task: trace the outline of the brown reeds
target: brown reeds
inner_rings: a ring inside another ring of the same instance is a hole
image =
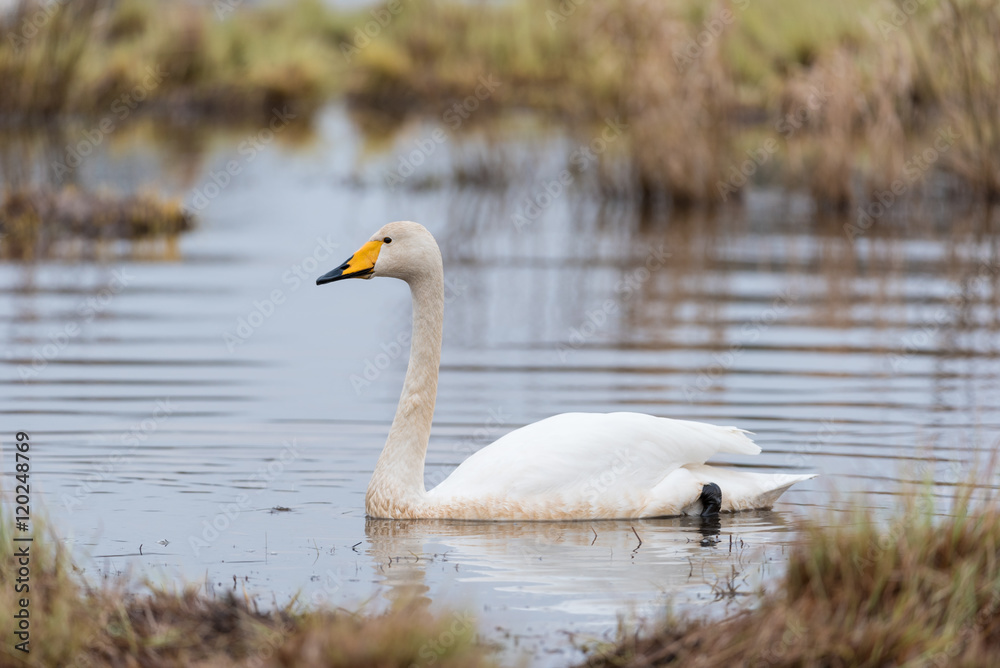
[[[389,668],[431,664],[450,668],[487,666],[486,651],[475,644],[475,619],[465,614],[433,616],[416,604],[403,604],[382,614],[364,615],[342,610],[307,610],[294,603],[262,611],[234,579],[232,591],[213,597],[190,587],[176,592],[153,586],[148,593],[131,593],[122,582],[107,581],[98,587],[81,582],[64,548],[40,521],[33,521],[33,542],[13,542],[13,523],[5,516],[0,521],[0,607],[11,618],[21,610],[27,610],[27,653],[16,647],[23,639],[9,633],[0,647],[0,667],[97,666],[131,666],[157,668],[252,666],[257,668],[298,667]],[[30,545],[29,590],[15,591],[15,550]]]
[[[821,210],[843,212],[894,185],[906,191],[934,179],[943,168],[959,176],[976,193],[991,199],[996,191],[1000,93],[995,72],[1000,70],[1000,8],[987,0],[958,0],[917,6],[795,5],[779,0],[757,3],[657,3],[640,0],[616,0],[604,3],[512,3],[475,9],[440,0],[404,10],[358,53],[349,86],[352,102],[401,116],[412,110],[435,112],[475,89],[478,77],[487,72],[504,84],[485,106],[494,110],[525,106],[569,121],[584,138],[609,117],[620,117],[628,127],[626,139],[602,156],[592,191],[600,196],[630,199],[644,206],[657,201],[688,207],[738,199],[746,183],[764,180],[808,191]],[[933,142],[942,122],[953,123],[964,140],[946,159],[914,172],[906,160]],[[797,124],[788,131],[790,114]]]
[[[625,667],[710,665],[787,666],[991,666],[1000,647],[1000,509],[995,502],[976,504],[970,500],[971,487],[957,491],[949,517],[934,517],[930,496],[916,496],[891,522],[879,522],[871,516],[858,517],[841,529],[815,526],[806,531],[803,544],[792,553],[785,576],[776,590],[764,595],[758,606],[722,622],[671,620],[647,637],[625,637],[620,644],[591,658],[587,665]]]
[[[7,192],[0,201],[0,233],[4,238],[2,256],[6,258],[27,259],[47,256],[56,242],[72,240],[141,240],[172,237],[189,229],[193,223],[193,218],[178,201],[164,198],[152,193],[141,193],[129,196],[119,196],[107,192],[89,193],[70,186],[58,190],[30,188],[13,189]]]
[[[862,512],[806,527],[801,544],[793,549],[783,578],[750,609],[722,621],[670,618],[652,633],[638,635],[624,629],[618,644],[592,648],[587,665],[626,667],[711,665],[786,666],[986,666],[1000,650],[1000,508],[995,497],[982,498],[982,489],[960,484],[943,514],[928,489],[909,496],[893,516],[878,518]],[[290,605],[261,611],[235,580],[232,592],[215,598],[188,588],[174,593],[155,587],[147,594],[130,593],[121,583],[92,586],[82,583],[60,543],[36,522],[31,547],[31,655],[24,655],[9,642],[0,647],[0,666],[47,665],[224,666],[408,666],[412,665],[487,666],[486,650],[474,643],[475,621],[465,613],[431,617],[423,607],[403,604],[386,613],[370,616]],[[0,527],[0,607],[10,612],[23,608],[14,589],[12,524],[5,516]],[[723,596],[734,592],[732,583],[717,590]]]
[[[632,74],[622,84],[624,116],[630,132],[629,158],[631,193],[646,210],[660,202],[668,202],[676,207],[683,208],[718,201],[717,184],[726,178],[726,172],[734,162],[732,143],[734,128],[730,118],[735,102],[734,82],[721,55],[722,32],[716,36],[709,33],[700,42],[686,21],[675,15],[676,10],[663,3],[624,0],[618,4],[621,17],[617,29],[628,34],[628,56],[625,68]],[[715,19],[722,31],[726,27],[721,19]]]
[[[0,117],[44,118],[67,113],[101,113],[157,72],[156,87],[139,91],[142,109],[179,117],[259,116],[285,104],[309,111],[340,90],[361,113],[395,122],[410,113],[441,115],[458,102],[473,99],[477,121],[494,111],[528,108],[561,123],[586,140],[609,118],[621,120],[628,132],[601,158],[592,189],[598,196],[630,199],[646,207],[658,202],[688,207],[738,199],[747,183],[769,182],[808,191],[821,209],[843,211],[898,181],[913,150],[924,151],[942,126],[953,128],[959,139],[947,155],[917,175],[921,184],[949,171],[975,197],[994,201],[1000,194],[1000,5],[990,0],[960,0],[873,7],[861,1],[804,4],[781,0],[700,3],[635,0],[579,3],[518,1],[474,6],[452,0],[386,4],[364,11],[338,12],[312,0],[298,0],[286,7],[239,7],[216,17],[210,9],[144,0],[87,0],[79,3],[49,3],[51,16],[30,29],[31,37],[0,42],[0,86],[15,93],[0,98]],[[21,8],[4,19],[1,33],[22,35],[25,18],[43,6],[38,0],[23,0]],[[793,134],[781,130],[782,121],[808,106]],[[769,138],[766,165],[753,158]],[[822,104],[808,107],[821,90]]]
[[[1000,73],[1000,5],[990,0],[946,0],[940,10],[939,17],[932,28],[932,42],[935,48],[934,69],[931,73],[946,122],[953,124],[953,130],[960,138],[945,160],[946,166],[960,176],[971,189],[990,202],[1000,201]]]
[[[161,3],[150,0],[84,0],[69,2],[19,1],[14,10],[0,16],[0,118],[5,124],[50,122],[65,114],[110,115],[126,107],[173,118],[231,117],[255,119],[287,104],[308,113],[337,88],[344,64],[337,50],[337,42],[346,38],[352,14],[335,14],[324,9],[314,0],[300,0],[282,9],[267,7],[248,9],[237,2],[222,2],[201,6],[188,3]]]
[[[13,115],[21,119],[45,120],[66,111],[73,103],[74,81],[79,75],[83,54],[95,39],[97,14],[107,3],[103,0],[81,0],[77,2],[44,3],[34,0],[20,0],[13,10],[0,23],[0,32],[4,37],[0,47],[0,84],[4,92],[0,99],[0,114]]]

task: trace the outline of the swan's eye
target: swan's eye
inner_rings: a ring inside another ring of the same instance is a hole
[[[383,241],[386,245],[387,244],[391,243],[392,239],[388,236],[383,239]]]

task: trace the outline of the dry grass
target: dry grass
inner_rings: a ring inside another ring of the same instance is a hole
[[[486,666],[485,651],[474,643],[475,627],[466,615],[447,615],[437,618],[414,606],[404,606],[381,615],[363,616],[344,611],[304,611],[293,605],[265,612],[239,592],[213,599],[190,589],[176,593],[155,589],[151,594],[130,594],[116,586],[91,587],[82,583],[57,539],[36,527],[31,545],[30,600],[30,655],[14,649],[9,634],[0,648],[0,666],[112,666],[171,667],[208,666],[388,668],[432,665],[452,668]],[[13,545],[9,517],[0,522],[0,607],[11,614],[19,608],[12,581]]]
[[[889,522],[862,515],[807,529],[802,543],[791,554],[784,578],[751,609],[721,622],[671,618],[652,634],[641,637],[624,628],[618,645],[590,650],[589,666],[856,666],[989,666],[1000,649],[1000,507],[995,500],[971,502],[971,487],[961,487],[947,515],[936,515],[930,496],[913,496]],[[192,666],[488,666],[487,649],[476,644],[474,622],[465,614],[432,617],[422,608],[406,605],[375,617],[341,611],[302,609],[294,605],[263,612],[241,592],[214,599],[190,589],[177,593],[155,588],[148,594],[132,594],[112,584],[96,587],[84,585],[57,540],[36,526],[31,560],[31,663],[7,642],[0,649],[0,666],[49,665]],[[11,611],[18,608],[11,579],[13,568],[0,569],[0,608]],[[12,564],[11,523],[0,521],[0,562]],[[732,582],[717,585],[717,596],[726,597],[738,592]]]
[[[340,91],[363,115],[397,121],[410,113],[441,115],[455,103],[481,93],[484,76],[501,84],[475,101],[477,120],[493,111],[527,108],[558,120],[589,141],[607,118],[618,118],[629,127],[625,140],[603,156],[592,185],[601,196],[630,199],[643,205],[710,206],[739,197],[744,184],[769,180],[810,192],[821,209],[844,212],[890,186],[907,170],[906,158],[927,149],[940,126],[953,126],[961,138],[947,156],[906,186],[916,188],[942,170],[950,172],[973,196],[994,202],[1000,192],[1000,5],[992,0],[941,0],[893,5],[854,0],[841,3],[797,3],[786,0],[723,2],[616,0],[582,3],[520,0],[472,5],[454,0],[412,0],[346,12],[328,8],[318,0],[299,0],[287,5],[237,3],[219,19],[212,7],[150,0],[85,0],[58,4],[35,36],[0,43],[0,86],[14,93],[0,98],[0,116],[34,120],[74,113],[105,113],[123,96],[144,86],[150,71],[162,73],[161,80],[144,92],[140,109],[173,117],[258,117],[286,104],[307,113]],[[40,0],[24,0],[21,10],[6,19],[0,33],[20,35],[25,16],[39,11]],[[742,177],[748,154],[759,154],[761,132],[778,147]]]
[[[722,665],[779,666],[992,666],[1000,649],[1000,508],[994,502],[976,511],[965,490],[957,495],[950,518],[934,519],[926,496],[913,501],[887,526],[865,516],[837,529],[815,527],[807,531],[804,543],[792,553],[785,577],[773,593],[766,594],[756,608],[721,622],[671,620],[649,637],[624,639],[618,646],[593,656],[587,666],[715,666]]]
[[[621,83],[622,117],[629,126],[629,144],[626,176],[610,189],[637,199],[646,210],[665,203],[682,208],[715,201],[718,181],[726,179],[726,171],[736,161],[733,146],[734,125],[730,116],[734,113],[736,96],[734,79],[722,57],[719,38],[693,52],[675,52],[687,37],[689,22],[666,4],[626,1],[618,4],[619,19],[614,28],[627,35],[630,46],[623,70],[633,73]],[[614,152],[602,155],[605,163],[617,160]],[[615,171],[606,164],[600,172],[605,176]],[[610,187],[606,178],[602,188],[606,193]]]
[[[956,150],[948,156],[947,165],[988,201],[1000,202],[1000,90],[1000,4],[989,0],[947,0],[940,11],[940,16],[932,27],[932,42],[938,63],[945,62],[943,68],[929,68],[928,76],[933,78],[946,119],[955,125],[960,137]]]
[[[290,105],[302,111],[310,111],[335,90],[342,70],[336,67],[340,59],[335,44],[348,33],[348,17],[330,13],[314,0],[302,0],[284,8],[262,7],[218,12],[230,3],[162,3],[151,0],[86,0],[48,3],[40,0],[20,0],[16,10],[0,20],[0,84],[5,92],[0,102],[0,113],[9,119],[38,123],[66,114],[106,114],[119,111],[122,101],[129,107],[171,116],[198,116],[254,117],[269,114],[274,106]]]
[[[101,6],[101,0],[82,0],[74,3],[59,4],[49,8],[37,2],[20,2],[5,21],[0,21],[0,31],[5,37],[0,49],[0,81],[5,93],[0,99],[0,113],[21,118],[50,116],[68,107],[75,79],[79,76],[81,59],[94,37],[96,16]],[[36,27],[36,16],[46,17],[42,30]]]
[[[56,242],[70,240],[114,240],[118,239],[139,240],[172,237],[190,228],[194,221],[177,200],[165,199],[149,192],[125,197],[104,193],[94,194],[68,187],[58,190],[34,189],[16,189],[8,191],[0,202],[0,233],[3,237],[2,258],[28,259],[48,256]]]
[[[934,168],[952,171],[977,195],[994,199],[1000,174],[1000,85],[995,74],[1000,68],[1000,5],[989,0],[946,0],[918,3],[912,15],[860,0],[846,3],[793,3],[782,0],[741,3],[651,2],[647,0],[611,0],[599,3],[515,2],[472,7],[457,2],[433,1],[407,6],[354,60],[347,86],[353,104],[392,116],[441,111],[474,91],[481,75],[488,72],[504,84],[482,107],[496,109],[528,107],[567,121],[586,139],[607,117],[619,117],[631,128],[620,148],[603,156],[594,191],[639,202],[694,206],[719,204],[720,186],[737,180],[736,199],[745,180],[736,171],[759,146],[746,142],[763,129],[779,146],[775,154],[752,170],[750,182],[766,177],[809,191],[821,209],[845,212],[905,175],[907,157],[930,146],[941,124],[955,124],[962,136],[961,144]],[[931,170],[906,189],[934,177]]]

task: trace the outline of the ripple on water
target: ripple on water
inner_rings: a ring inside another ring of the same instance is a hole
[[[268,152],[247,167],[247,176],[221,193],[170,258],[129,257],[0,264],[0,317],[6,354],[0,357],[0,412],[32,435],[39,497],[91,573],[128,570],[155,578],[202,580],[217,589],[232,587],[234,575],[265,602],[301,591],[307,600],[376,608],[398,597],[421,596],[432,608],[470,607],[490,636],[556,664],[572,656],[565,632],[599,636],[613,631],[622,610],[656,615],[666,601],[719,615],[734,603],[712,587],[733,577],[744,591],[777,576],[804,516],[857,505],[889,509],[903,484],[932,479],[941,498],[993,453],[1000,432],[998,271],[977,282],[985,258],[995,257],[995,241],[925,224],[914,236],[887,229],[852,245],[835,229],[749,198],[742,216],[705,221],[695,215],[637,225],[629,214],[560,200],[520,235],[509,225],[510,204],[482,202],[490,196],[421,190],[397,193],[390,211],[382,192],[341,186],[329,173],[356,146],[337,144],[333,158],[314,152]],[[823,477],[792,488],[773,511],[724,517],[718,529],[685,519],[570,523],[380,522],[363,518],[364,489],[391,420],[406,364],[392,345],[409,327],[409,300],[404,287],[383,280],[324,289],[288,280],[287,270],[314,254],[317,237],[340,238],[345,255],[398,210],[428,225],[441,242],[451,287],[435,427],[426,474],[437,481],[473,451],[513,428],[567,410],[632,410],[741,426],[754,432],[765,453],[756,458],[725,456],[722,463],[761,470],[820,471]],[[226,339],[277,289],[285,299],[233,348]],[[122,269],[131,277],[129,285],[92,314],[86,307]],[[661,244],[671,255],[665,266],[636,279],[635,269]],[[346,116],[334,109],[320,123],[321,131],[342,138]],[[80,333],[54,344],[67,325],[77,325]]]

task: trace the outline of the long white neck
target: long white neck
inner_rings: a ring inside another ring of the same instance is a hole
[[[385,445],[378,461],[366,495],[366,512],[373,517],[404,517],[421,503],[426,493],[424,485],[424,466],[436,399],[443,326],[444,294],[443,270],[439,259],[432,268],[409,281],[413,307],[413,330],[408,368],[396,413]]]

